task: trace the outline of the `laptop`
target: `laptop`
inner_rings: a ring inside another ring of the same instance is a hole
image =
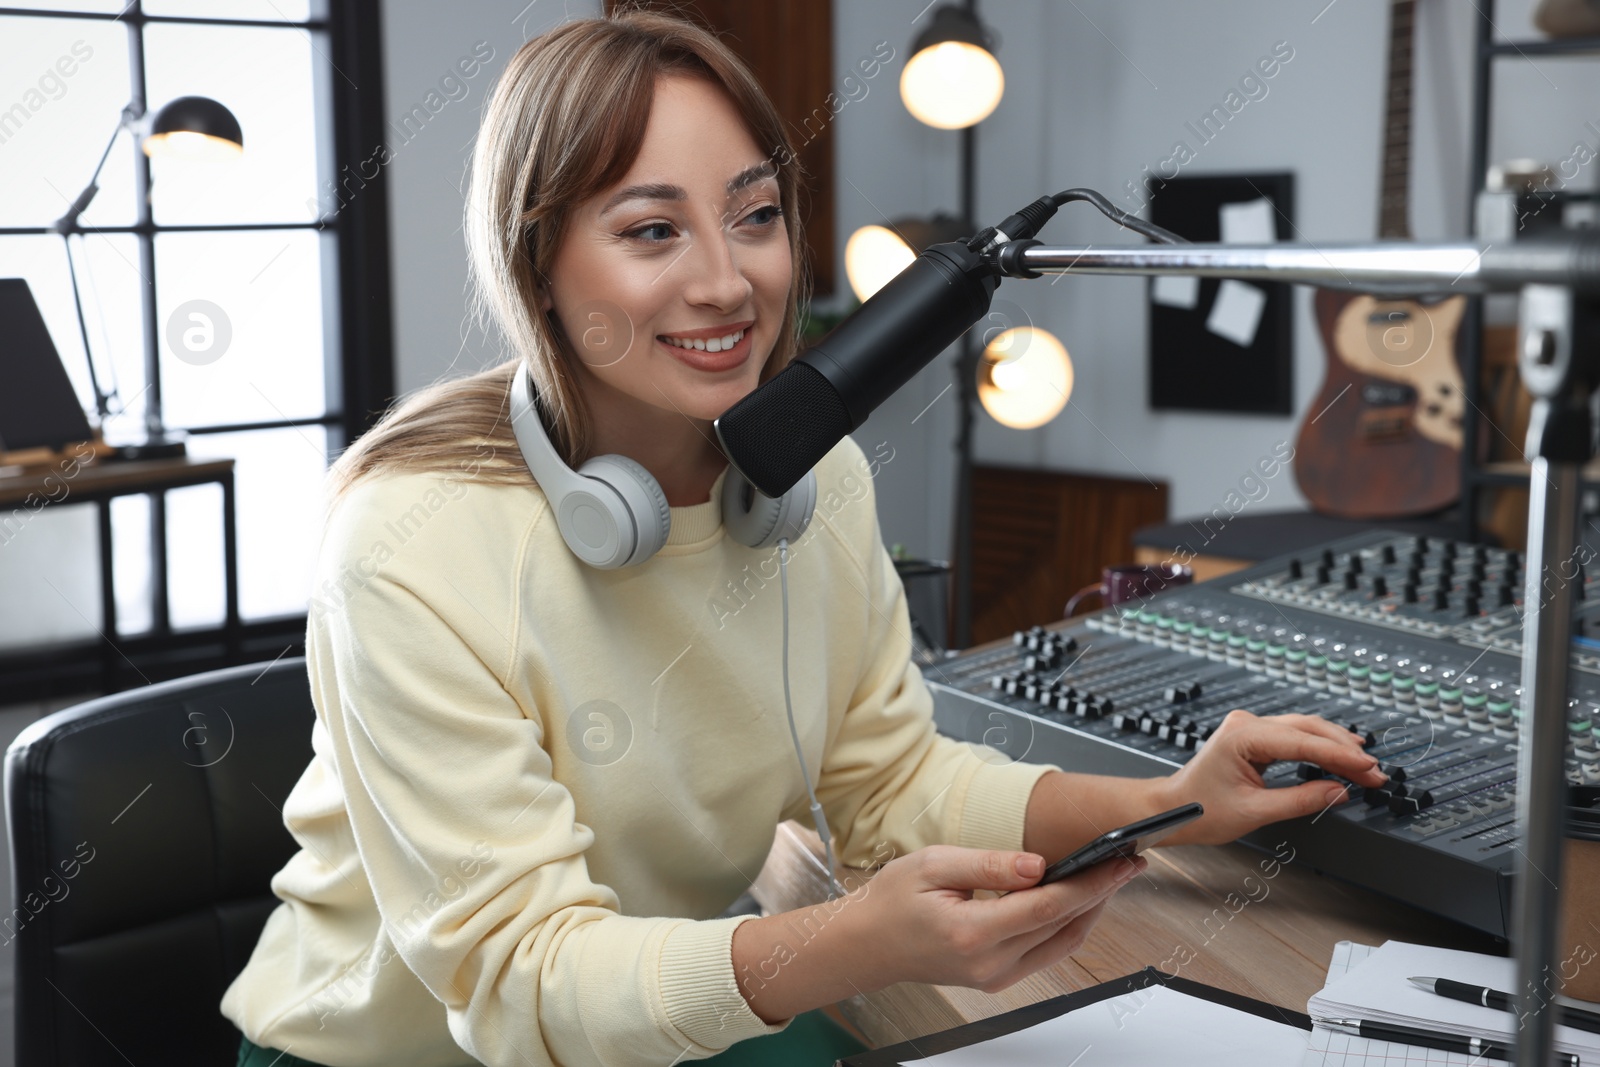
[[[25,278],[0,278],[0,451],[17,451],[42,447],[59,451],[71,444],[91,440],[91,427]]]

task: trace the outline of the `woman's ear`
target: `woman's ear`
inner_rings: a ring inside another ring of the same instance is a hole
[[[549,313],[553,307],[553,300],[551,296],[547,285],[540,283],[537,287],[537,293],[539,308],[542,313]]]

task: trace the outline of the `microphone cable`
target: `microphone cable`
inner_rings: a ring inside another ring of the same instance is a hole
[[[789,676],[789,606],[786,570],[787,562],[787,538],[781,538],[778,543],[780,563],[780,580],[782,595],[782,674],[786,712],[792,739],[810,802],[810,810],[815,827],[824,847],[830,901],[847,894],[835,877],[831,836],[826,817],[813,788],[800,742],[793,712]]]

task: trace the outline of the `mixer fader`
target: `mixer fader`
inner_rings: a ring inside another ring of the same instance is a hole
[[[1013,641],[972,650],[925,669],[942,732],[997,747],[1010,757],[1057,764],[1070,771],[1148,776],[1169,773],[1193,755],[1231,710],[1315,713],[1365,736],[1391,781],[1382,789],[1356,789],[1352,800],[1319,816],[1266,827],[1248,840],[1270,848],[1288,840],[1303,863],[1501,936],[1507,937],[1518,745],[1523,561],[1517,552],[1376,531],[1132,604],[1018,633]],[[1600,785],[1600,640],[1600,599],[1584,596],[1592,581],[1582,556],[1556,569],[1578,592],[1568,719],[1567,778],[1575,783]],[[1267,769],[1269,785],[1289,785],[1325,774],[1315,765],[1285,763]]]

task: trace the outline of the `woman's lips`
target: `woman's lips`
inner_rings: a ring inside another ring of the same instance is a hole
[[[730,348],[715,353],[705,350],[679,347],[656,337],[657,344],[663,347],[675,358],[694,369],[709,372],[720,372],[734,369],[744,364],[749,357],[753,344],[753,327],[745,329],[740,340]]]

